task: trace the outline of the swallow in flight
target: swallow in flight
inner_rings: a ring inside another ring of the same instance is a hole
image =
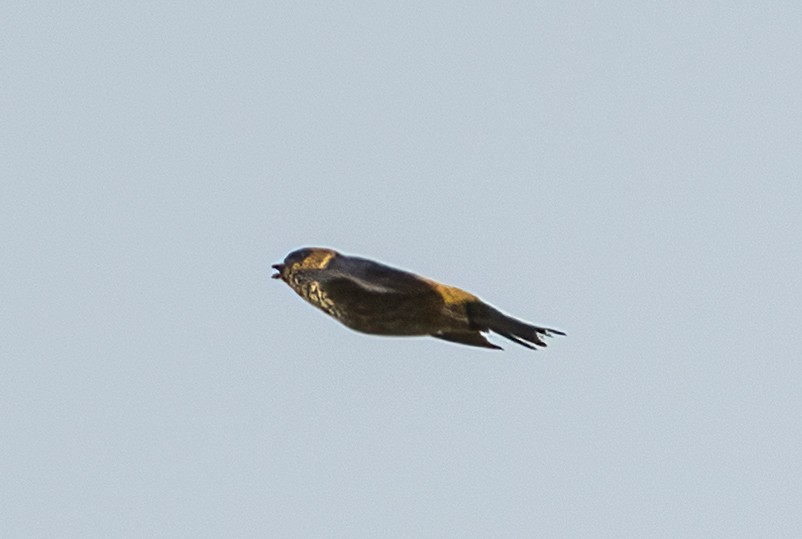
[[[466,291],[367,259],[344,255],[329,248],[304,248],[291,252],[282,262],[271,266],[278,272],[271,277],[284,281],[300,296],[349,328],[364,333],[389,336],[431,336],[444,340],[467,345],[495,349],[502,348],[488,341],[483,333],[491,331],[527,348],[546,347],[543,337],[566,334],[559,330],[537,326],[521,321],[503,313]]]

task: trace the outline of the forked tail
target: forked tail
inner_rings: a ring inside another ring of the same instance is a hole
[[[550,337],[554,335],[566,335],[561,331],[532,325],[511,317],[480,301],[468,304],[468,316],[473,327],[481,331],[492,331],[516,343],[531,349],[536,349],[537,346],[546,347],[546,342],[540,337]]]

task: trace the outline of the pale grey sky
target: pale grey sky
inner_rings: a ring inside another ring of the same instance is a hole
[[[0,536],[17,537],[798,537],[802,534],[802,283],[802,8],[798,2],[730,3],[451,2],[32,3],[10,1],[0,16]],[[321,245],[369,257],[466,288],[510,314],[569,333],[538,353],[501,341],[504,353],[467,348],[431,339],[378,338],[353,333],[310,307],[270,276],[270,265],[303,245]]]

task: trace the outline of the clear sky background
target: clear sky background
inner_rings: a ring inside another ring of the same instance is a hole
[[[802,10],[798,2],[453,2],[35,3],[10,1],[0,8],[0,531],[3,537],[795,537],[802,535]],[[470,290],[510,314],[569,333],[536,353],[495,338],[505,352],[474,349],[425,338],[380,338],[353,333],[308,305],[271,276],[270,265],[304,245],[321,245],[373,258]]]

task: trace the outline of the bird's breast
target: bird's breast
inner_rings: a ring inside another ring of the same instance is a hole
[[[342,318],[342,313],[337,308],[334,303],[322,289],[317,281],[303,281],[297,276],[293,276],[290,283],[293,289],[309,303],[319,308],[328,314],[338,319]]]

